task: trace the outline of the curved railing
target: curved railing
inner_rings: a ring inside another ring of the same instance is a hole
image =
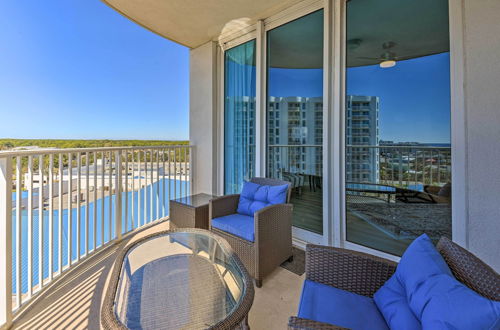
[[[121,239],[123,235],[168,216],[168,200],[190,194],[192,187],[192,146],[184,145],[171,146],[51,149],[40,149],[0,152],[0,326],[7,326],[11,323],[13,316],[55,279],[61,277],[84,258]]]

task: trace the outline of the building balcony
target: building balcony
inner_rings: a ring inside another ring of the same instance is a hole
[[[500,9],[498,2],[473,0],[409,2],[396,5],[391,1],[295,0],[142,1],[104,0],[111,8],[153,32],[190,48],[189,145],[110,148],[13,150],[0,153],[0,327],[25,329],[102,328],[102,308],[118,259],[134,243],[151,234],[173,229],[169,201],[200,193],[218,196],[240,193],[242,183],[255,176],[283,180],[290,184],[293,213],[287,212],[287,237],[293,241],[293,258],[273,269],[256,292],[247,322],[252,329],[285,329],[290,316],[296,316],[306,276],[303,269],[314,265],[343,291],[356,290],[368,300],[388,279],[380,277],[366,289],[350,282],[377,274],[391,275],[407,247],[425,232],[433,244],[445,236],[491,265],[479,268],[495,279],[487,283],[498,295],[499,207],[500,158],[496,141],[500,140],[498,108]],[[327,263],[305,261],[305,247],[326,251]],[[334,270],[350,268],[355,260],[356,276],[334,274]],[[372,137],[349,133],[354,127],[377,133]],[[445,147],[423,143],[432,140],[448,142]],[[246,245],[273,252],[271,247],[253,243]],[[401,142],[377,145],[381,137]],[[218,275],[231,277],[230,267],[223,268]],[[254,239],[259,235],[254,217]],[[350,90],[361,95],[347,95]]]

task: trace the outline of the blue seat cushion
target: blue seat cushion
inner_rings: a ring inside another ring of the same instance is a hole
[[[250,216],[238,214],[231,214],[223,217],[215,218],[211,220],[211,226],[223,231],[227,232],[244,239],[248,241],[254,242],[254,218]]]
[[[270,205],[286,203],[288,184],[276,186],[261,185],[251,182],[246,182],[245,180],[240,196],[237,213],[253,217],[255,212]]]
[[[383,317],[378,310],[374,302],[371,298],[346,291],[305,279],[300,302],[298,316],[299,317],[353,329],[389,329]]]
[[[393,329],[419,330],[422,329],[421,323],[412,312],[408,303],[405,290],[395,275],[393,275],[374,295],[374,301],[385,320],[388,325]]]

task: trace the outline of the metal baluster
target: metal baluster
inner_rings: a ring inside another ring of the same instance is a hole
[[[433,183],[433,161],[432,150],[430,150],[430,168],[429,166],[430,170],[430,185],[434,184]]]
[[[39,275],[38,273],[39,288],[39,292],[43,286],[43,272],[44,256],[43,252],[44,233],[43,229],[44,217],[43,211],[44,205],[43,184],[44,180],[43,171],[43,159],[44,159],[43,155],[39,155],[39,162],[38,166],[39,176],[39,184],[38,207],[38,267]]]
[[[128,175],[129,171],[128,164],[128,151],[124,149],[125,155],[125,169],[124,176],[125,180],[124,184],[125,188],[124,201],[124,219],[125,228],[121,228],[123,229],[125,233],[129,231],[128,209]]]
[[[438,174],[437,172],[438,180],[437,178],[438,182],[438,185],[440,185],[441,181],[441,156],[440,151],[441,150],[437,149],[438,168]]]
[[[159,164],[159,152],[158,148],[155,152],[156,156],[156,220],[160,219],[161,218],[160,213],[160,183]]]
[[[113,153],[109,151],[109,169],[108,178],[109,190],[108,194],[109,198],[108,203],[109,207],[108,220],[108,242],[112,241],[113,236],[112,235],[112,231],[113,225],[112,227],[113,217],[113,199],[112,201],[113,193],[113,183],[112,179],[113,171]],[[115,191],[116,189],[118,187],[115,187]]]
[[[144,154],[144,174],[145,180],[143,201],[144,203],[143,207],[144,211],[144,215],[143,222],[144,225],[148,223],[147,218],[147,208],[148,210],[147,203],[147,199],[148,175],[148,168],[147,163],[148,165],[147,158],[147,152],[145,149]]]
[[[53,247],[53,223],[54,219],[53,215],[54,209],[53,205],[54,193],[53,184],[54,186],[54,173],[53,169],[54,163],[54,158],[53,154],[49,154],[49,170],[48,174],[49,192],[49,218],[48,241],[48,245],[49,249],[48,256],[48,279],[50,283],[53,278],[53,252],[54,254]]]
[[[62,254],[63,246],[63,234],[62,236],[63,228],[63,215],[64,211],[63,202],[64,188],[63,183],[64,179],[63,156],[61,152],[58,157],[59,174],[58,191],[58,212],[59,210],[58,219],[58,266],[59,274],[62,274],[63,260],[63,252]]]
[[[98,153],[94,151],[93,156],[94,163],[93,180],[94,184],[93,197],[94,195],[93,201],[94,199],[93,206],[93,251],[96,251],[97,247],[97,219],[98,189],[98,170],[97,163]]]
[[[132,189],[131,209],[131,214],[132,230],[136,229],[135,228],[135,167],[136,169],[135,162],[135,152],[132,148],[131,152],[132,168],[132,184],[131,191]]]
[[[186,196],[188,195],[187,190],[188,186],[187,185],[187,148],[185,147],[183,147],[184,157],[183,166],[185,167],[183,168],[184,174],[183,172],[184,178],[184,196]]]
[[[399,157],[399,184],[401,187],[402,183],[402,155],[403,151],[401,148],[398,153]]]
[[[192,195],[193,193],[193,188],[192,171],[193,165],[192,152],[192,148],[188,146],[189,162],[189,194]],[[252,173],[254,173],[253,170]],[[255,154],[254,152],[253,154]]]
[[[123,230],[122,225],[123,217],[122,190],[122,180],[123,176],[122,169],[122,150],[114,151],[114,165],[115,171],[114,175],[115,181],[115,203],[114,201],[115,206],[114,219],[115,222],[114,226],[115,230],[115,234],[114,239],[120,240],[122,236]],[[125,220],[125,228],[127,224]]]
[[[68,201],[67,199],[68,205],[68,239],[67,237],[68,243],[68,267],[71,267],[72,257],[72,155],[70,152],[68,155]]]
[[[101,156],[101,246],[105,246],[105,192],[105,167],[106,153],[102,151]]]
[[[176,199],[178,198],[177,193],[177,147],[174,147],[174,198]]]
[[[28,259],[27,274],[28,278],[27,282],[28,286],[28,290],[27,299],[29,300],[33,293],[33,238],[33,156],[29,155],[28,158],[28,228],[27,232],[28,248],[27,255],[28,253]]]
[[[414,163],[415,178],[414,183],[416,187],[418,183],[418,176],[417,178],[418,168],[418,150],[415,150]]]
[[[171,197],[171,153],[172,149],[170,147],[168,150],[168,179],[169,177],[168,186],[168,187],[169,192],[168,197],[169,202],[172,198]]]
[[[138,154],[139,175],[139,179],[138,200],[138,208],[137,206],[138,212],[138,227],[141,227],[142,225],[141,215],[142,211],[141,195],[142,191],[142,169],[141,156],[141,152],[139,149]]]
[[[77,154],[77,200],[76,198],[77,207],[76,212],[77,210],[76,229],[76,261],[77,263],[80,259],[80,244],[81,239],[80,235],[81,217],[81,154],[79,151]]]
[[[150,151],[150,186],[151,184],[150,191],[150,207],[149,222],[151,222],[155,220],[154,215],[154,168],[154,152],[152,148]]]
[[[17,156],[16,159],[16,294],[16,305],[18,309],[22,303],[22,258],[22,241],[22,176],[22,160],[20,156]]]
[[[165,174],[165,149],[161,149],[162,151],[162,165],[163,163],[162,170],[162,216],[163,218],[166,217],[166,206],[165,201],[166,197],[165,193],[166,193]]]
[[[86,154],[86,167],[85,171],[86,175],[86,183],[85,210],[85,232],[84,251],[84,255],[88,255],[89,251],[89,234],[90,206],[89,197],[90,199],[90,183],[89,170],[90,154],[88,151]]]

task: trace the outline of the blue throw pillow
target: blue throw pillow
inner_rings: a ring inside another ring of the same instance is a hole
[[[402,256],[396,271],[395,275],[405,290],[407,298],[413,312],[418,319],[421,319],[421,313],[423,306],[419,303],[419,299],[415,300],[414,295],[419,287],[428,279],[434,276],[441,275],[445,275],[452,276],[451,271],[441,255],[436,249],[428,236],[423,234],[412,242]]]
[[[408,304],[405,289],[394,274],[374,295],[374,301],[385,320],[391,329],[420,330],[422,327],[419,321],[412,312]]]
[[[495,302],[481,296],[464,285],[454,278],[448,266],[427,235],[424,234],[411,243],[403,255],[397,268],[395,275],[376,294],[374,300],[380,308],[391,307],[387,292],[387,288],[402,290],[391,280],[395,277],[404,289],[409,307],[414,316],[419,320],[424,329],[500,329],[500,302]],[[403,308],[399,306],[402,314],[407,315]],[[382,314],[386,317],[383,310]]]
[[[500,302],[493,301],[481,296],[461,283],[453,277],[448,275],[439,275],[430,278],[420,287],[417,289],[416,296],[418,296],[419,304],[418,308],[422,306],[421,322],[424,329],[500,329]]]
[[[238,205],[237,212],[238,213],[243,215],[254,216],[254,213],[261,209],[270,205],[286,203],[288,184],[276,186],[261,185],[251,182],[244,182]]]

